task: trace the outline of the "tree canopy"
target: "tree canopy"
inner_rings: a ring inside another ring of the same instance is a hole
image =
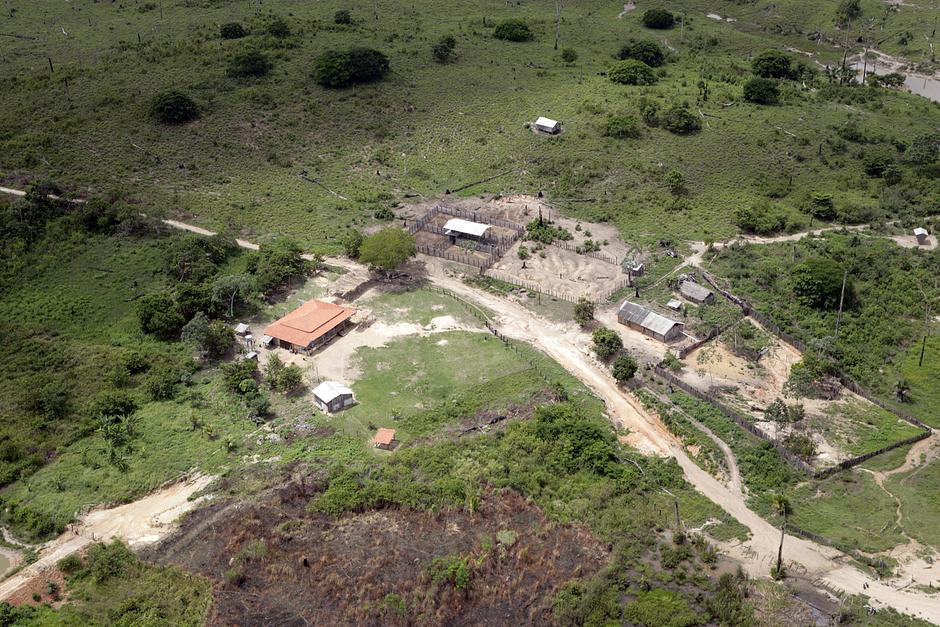
[[[611,65],[608,71],[608,78],[613,82],[628,85],[654,85],[657,81],[656,76],[652,69],[645,63],[639,60],[633,59],[625,59],[627,60],[618,61]]]
[[[642,62],[651,67],[659,67],[665,63],[665,54],[661,46],[655,42],[647,40],[641,40],[631,39],[624,44],[616,56],[619,60],[634,59]]]
[[[369,266],[388,272],[398,267],[417,254],[414,237],[401,228],[389,227],[381,230],[374,234],[364,238],[359,249],[359,261]]]
[[[151,103],[150,114],[154,119],[167,124],[180,124],[194,120],[199,117],[199,110],[194,100],[182,92],[171,90],[157,95]]]
[[[830,310],[838,307],[842,291],[842,283],[844,271],[842,265],[830,259],[822,257],[818,257],[809,259],[795,267],[792,273],[794,294],[803,304],[817,309]],[[846,284],[845,307],[851,303],[853,291],[850,281]]]
[[[642,17],[642,22],[647,28],[656,29],[671,29],[675,24],[675,18],[673,14],[665,9],[657,8],[646,10]]]
[[[772,79],[760,77],[755,77],[748,80],[745,84],[743,89],[743,93],[745,100],[758,104],[769,105],[777,104],[779,100],[779,88],[777,82]]]
[[[764,78],[779,79],[792,78],[791,57],[783,51],[775,50],[767,50],[755,56],[752,62],[752,71],[758,76]]]

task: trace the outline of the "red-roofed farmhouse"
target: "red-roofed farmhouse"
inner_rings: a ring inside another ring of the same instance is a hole
[[[264,334],[274,339],[279,347],[295,351],[309,351],[323,345],[351,325],[350,319],[356,313],[355,309],[313,299],[265,328]]]

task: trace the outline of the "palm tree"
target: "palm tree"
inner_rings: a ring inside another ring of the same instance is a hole
[[[896,383],[894,388],[894,392],[896,397],[899,402],[906,402],[908,399],[908,395],[910,391],[910,386],[905,379],[901,378]]]
[[[789,516],[792,514],[792,508],[790,503],[786,496],[778,493],[773,495],[771,501],[772,508],[777,515],[783,517],[783,522],[781,528],[780,545],[779,543],[776,571],[776,575],[778,578],[783,576],[782,553],[784,539]]]

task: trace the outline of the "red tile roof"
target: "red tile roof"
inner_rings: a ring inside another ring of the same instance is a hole
[[[305,347],[354,315],[357,310],[322,301],[313,299],[266,327],[264,334],[292,344]]]
[[[373,444],[377,446],[390,446],[395,439],[395,435],[396,431],[393,429],[383,428],[379,428],[373,439]]]

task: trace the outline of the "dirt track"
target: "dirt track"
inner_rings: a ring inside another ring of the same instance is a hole
[[[44,546],[38,560],[10,578],[0,582],[0,600],[9,599],[48,569],[54,568],[59,560],[88,546],[97,541],[107,541],[113,537],[121,538],[133,548],[139,548],[156,542],[173,530],[175,520],[198,505],[199,500],[188,500],[191,496],[211,483],[214,477],[200,475],[175,484],[134,502],[109,509],[93,511],[85,516],[68,531]]]

